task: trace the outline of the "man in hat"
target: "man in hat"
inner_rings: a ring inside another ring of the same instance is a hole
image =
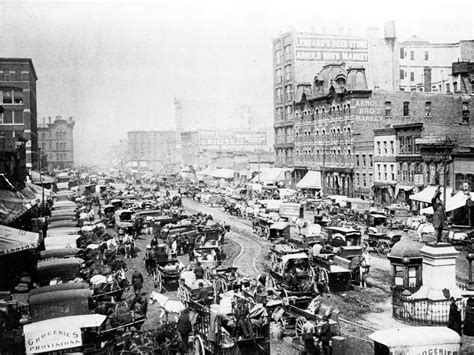
[[[198,260],[194,269],[194,273],[195,275],[197,280],[202,279],[203,279],[205,273],[203,267],[202,267],[200,262]]]
[[[330,345],[331,335],[330,330],[329,319],[328,315],[325,314],[322,319],[322,322],[319,334],[319,340],[320,340],[323,352],[324,355],[330,355],[331,353],[331,349]]]
[[[142,274],[136,269],[135,269],[132,275],[132,283],[135,294],[140,293],[140,292],[143,286],[143,282],[144,280]]]
[[[155,262],[154,253],[152,249],[150,244],[149,243],[146,247],[145,255],[144,260],[145,260],[145,264],[148,276],[153,275],[155,278],[156,274],[156,266]]]
[[[306,320],[306,321],[303,326],[302,331],[302,339],[304,342],[304,348],[307,355],[316,354],[316,349],[314,341],[314,335],[316,332],[315,326],[314,325],[310,320]]]
[[[448,324],[448,328],[449,328],[455,331],[460,335],[462,335],[462,334],[461,330],[462,326],[461,314],[456,304],[455,298],[451,297],[450,299],[451,303],[449,313]]]
[[[204,284],[201,280],[198,285],[199,285],[199,287],[197,295],[197,301],[202,303],[207,304],[208,299],[209,295],[209,291],[204,287]]]
[[[181,313],[181,314],[177,323],[177,330],[178,334],[183,346],[184,350],[187,350],[188,344],[189,334],[191,333],[192,329],[192,325],[190,319],[190,312],[189,308],[185,308]]]

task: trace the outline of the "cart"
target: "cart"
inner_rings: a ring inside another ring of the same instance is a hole
[[[368,238],[363,242],[366,248],[370,247],[371,248],[380,255],[387,255],[390,251],[394,244],[401,240],[401,236],[400,231],[396,231],[388,232],[389,233],[380,232],[374,233],[376,232],[370,232],[367,234]]]
[[[158,292],[162,291],[163,286],[170,282],[174,282],[178,283],[179,277],[180,279],[180,274],[184,267],[177,259],[173,258],[165,260],[156,260],[157,270],[156,277],[155,286]]]
[[[187,305],[197,317],[193,327],[194,336],[193,341],[193,354],[199,355],[212,354],[220,355],[231,352],[233,354],[241,355],[246,354],[253,354],[257,355],[270,354],[269,344],[267,330],[268,326],[263,326],[260,330],[253,326],[252,329],[256,330],[255,335],[246,337],[242,336],[237,337],[238,328],[236,324],[236,317],[232,314],[226,314],[219,312],[212,318],[211,317],[211,308],[202,305],[193,301],[189,301]],[[213,318],[215,323],[210,323]],[[245,302],[245,300],[240,300],[240,302]]]

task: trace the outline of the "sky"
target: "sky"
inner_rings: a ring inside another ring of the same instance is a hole
[[[350,28],[352,35],[365,35],[368,27],[379,27],[382,35],[385,21],[396,20],[397,36],[401,41],[413,35],[435,42],[452,42],[474,38],[473,2],[468,0],[371,1],[367,0],[311,1],[248,0],[234,1],[219,0],[131,1],[40,1],[0,0],[0,57],[31,57],[38,75],[37,90],[38,118],[61,115],[75,118],[75,158],[77,163],[106,160],[109,146],[124,138],[129,130],[174,129],[174,97],[184,100],[259,105],[268,108],[270,127],[273,101],[272,78],[272,39],[289,30],[320,32],[324,26],[328,33],[337,33],[339,27]]]

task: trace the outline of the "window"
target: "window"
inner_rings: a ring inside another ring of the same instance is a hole
[[[395,177],[394,166],[393,164],[390,165],[391,181],[395,181]]]
[[[417,286],[417,267],[409,267],[408,270],[408,287],[413,288]]]
[[[403,286],[404,284],[403,280],[404,272],[404,266],[402,266],[394,265],[394,270],[395,286]]]
[[[348,114],[350,117],[351,113],[351,107],[349,103],[347,105]]]
[[[386,103],[385,101],[385,116],[391,116],[391,102],[387,101]]]
[[[362,156],[362,163],[363,167],[366,167],[366,156],[364,153]]]
[[[404,70],[400,70],[400,78],[402,81],[405,77],[404,72]]]
[[[359,167],[360,165],[359,159],[359,155],[357,153],[355,156],[356,164],[356,166]]]
[[[12,124],[13,122],[13,116],[12,111],[9,111],[5,110],[3,114],[3,123],[6,124]]]
[[[372,154],[369,154],[369,161],[370,167],[373,167],[373,158]]]
[[[409,117],[409,102],[403,102],[403,116],[407,117],[408,115]]]
[[[355,184],[356,186],[360,186],[360,177],[359,173],[356,173],[355,176]]]
[[[23,110],[14,110],[13,113],[13,117],[14,123],[19,124],[20,124],[24,123]]]
[[[3,91],[3,103],[6,104],[12,104],[13,102],[13,91],[10,89],[8,89]]]
[[[469,119],[470,113],[469,106],[469,102],[463,102],[462,105],[462,124],[469,124]]]
[[[5,69],[4,71],[3,80],[5,81],[9,81],[9,69]]]
[[[424,57],[425,61],[428,61],[429,59],[429,52],[427,51],[424,52]]]
[[[404,59],[404,48],[400,48],[400,59]]]
[[[383,142],[384,150],[384,155],[387,155],[388,153],[387,145],[387,141],[385,141]]]
[[[381,164],[377,164],[377,169],[378,179],[380,182],[381,178]]]
[[[446,83],[446,93],[450,93],[451,91],[450,87],[450,83]]]
[[[383,165],[384,175],[384,181],[387,181],[388,180],[387,165],[385,164]]]
[[[414,72],[410,72],[410,81],[414,82],[415,78],[415,76]]]
[[[377,141],[377,154],[380,155],[381,155],[381,142],[379,141]]]
[[[456,93],[458,91],[457,82],[453,82],[453,92]]]
[[[415,55],[414,51],[410,51],[410,60],[414,60],[415,59]]]
[[[367,185],[366,174],[364,173],[362,174],[363,180],[363,186],[366,187]]]
[[[390,141],[390,154],[394,155],[394,141]]]
[[[426,117],[431,117],[431,102],[425,102],[425,113]]]
[[[373,174],[371,173],[369,173],[369,185],[370,187],[373,183]]]

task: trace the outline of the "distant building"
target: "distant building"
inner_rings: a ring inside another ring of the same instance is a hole
[[[128,131],[128,150],[130,166],[135,168],[139,168],[148,170],[165,172],[165,169],[174,168],[176,163],[176,131]]]
[[[259,152],[271,150],[267,148],[267,135],[265,131],[235,131],[213,130],[199,130],[197,131],[187,131],[181,133],[182,151],[183,163],[186,165],[192,165],[198,169],[207,167],[220,168],[228,168],[238,170],[247,169],[249,159],[254,159]]]
[[[365,68],[367,74],[368,88],[375,88],[385,90],[393,90],[399,88],[398,69],[398,43],[395,32],[395,22],[386,22],[384,38],[379,38],[378,28],[369,28],[367,37],[360,37],[342,33],[336,34],[292,32],[284,34],[273,40],[274,111],[274,124],[276,165],[283,167],[292,167],[294,162],[294,121],[293,106],[298,84],[311,84],[314,80],[314,75],[322,70],[325,65],[332,64],[344,65],[349,68],[353,66]]]
[[[39,145],[41,149],[41,155],[47,163],[48,170],[52,171],[55,170],[70,169],[74,167],[74,138],[73,131],[75,123],[71,116],[67,119],[60,116],[56,116],[53,122],[51,117],[42,119],[38,127]]]
[[[0,106],[3,107],[3,113],[0,113],[0,152],[16,152],[18,145],[24,145],[25,151],[25,168],[29,170],[38,169],[38,164],[39,160],[38,153],[36,85],[37,77],[32,60],[27,58],[0,58]]]
[[[474,57],[474,40],[467,40],[454,43],[432,43],[415,36],[413,36],[404,42],[400,42],[399,52],[400,69],[399,67],[400,83],[400,90],[407,91],[417,91],[447,93],[456,93],[460,92],[462,83],[452,75],[452,63],[460,61],[471,61]]]

